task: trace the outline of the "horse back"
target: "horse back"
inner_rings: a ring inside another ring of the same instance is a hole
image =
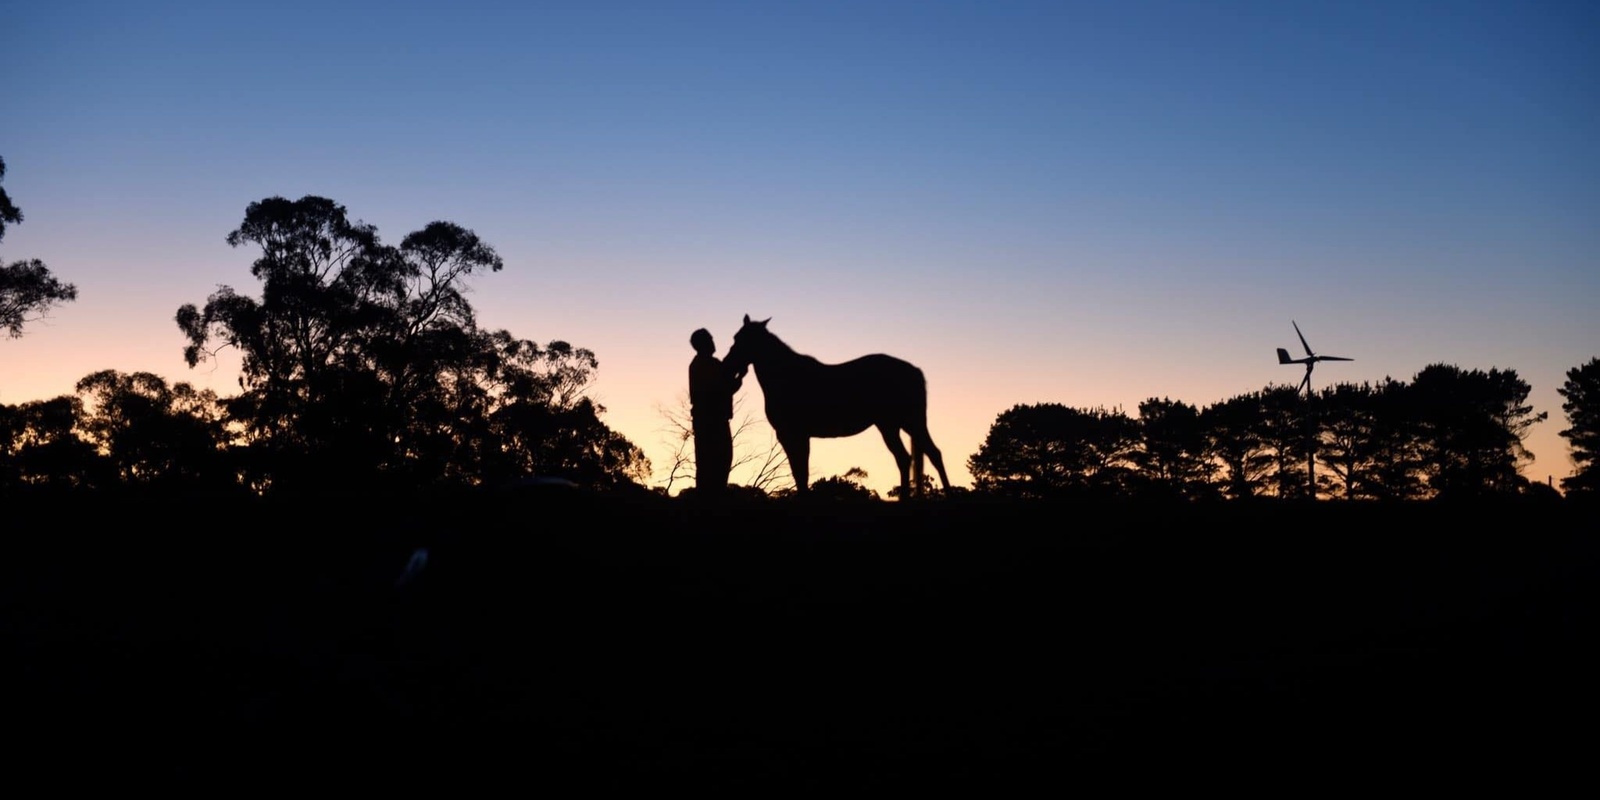
[[[827,437],[850,436],[877,425],[896,427],[926,422],[926,387],[924,373],[913,364],[886,354],[871,354],[837,364],[823,364],[814,360],[803,369],[776,375],[757,367],[757,377],[763,386],[769,420],[776,430],[806,430],[810,436]]]
[[[899,358],[884,354],[870,354],[836,365],[840,375],[850,375],[851,379],[863,385],[874,386],[894,391],[914,390],[919,393],[925,392],[925,377],[920,368]]]

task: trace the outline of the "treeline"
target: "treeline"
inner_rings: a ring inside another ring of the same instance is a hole
[[[604,409],[585,394],[599,363],[593,352],[560,340],[540,343],[480,327],[465,295],[468,279],[503,268],[501,257],[472,231],[450,222],[434,222],[391,245],[331,199],[309,196],[292,201],[276,196],[251,204],[227,243],[259,251],[250,272],[261,284],[258,297],[222,285],[201,304],[184,304],[174,315],[191,368],[229,349],[240,357],[239,394],[226,397],[144,372],[102,371],[83,377],[69,396],[0,407],[0,491],[31,487],[85,489],[128,487],[258,494],[499,486],[546,475],[590,487],[645,489],[652,469],[642,450],[601,421]],[[1522,444],[1530,426],[1548,417],[1526,405],[1530,387],[1512,370],[1471,370],[1435,363],[1408,381],[1336,386],[1303,396],[1293,387],[1270,387],[1203,408],[1167,399],[1147,399],[1132,417],[1120,409],[1079,409],[1051,403],[1016,406],[999,415],[969,466],[977,493],[1018,498],[1306,499],[1404,500],[1555,493],[1518,472],[1533,459]],[[1600,358],[1569,371],[1562,393],[1576,473],[1562,482],[1567,493],[1595,493],[1600,432]],[[38,262],[28,260],[0,271],[0,324],[19,337],[23,322],[76,294]],[[815,481],[817,495],[873,496],[854,471]],[[21,222],[21,211],[0,191],[0,224]],[[779,486],[744,487],[758,496],[787,493]]]
[[[498,330],[481,330],[465,294],[468,278],[502,269],[502,258],[473,232],[450,222],[435,222],[392,245],[382,242],[374,226],[350,219],[343,205],[311,195],[296,201],[275,197],[252,203],[228,243],[260,250],[250,272],[262,284],[259,298],[222,286],[201,305],[185,304],[174,314],[190,367],[209,360],[226,346],[241,357],[240,393],[227,398],[147,373],[98,372],[81,379],[72,395],[0,408],[0,488],[21,486],[87,488],[138,487],[287,493],[482,485],[553,474],[588,485],[637,485],[649,476],[644,452],[600,420],[604,409],[583,394],[599,364],[593,352],[559,340],[541,344]]]
[[[1304,395],[1294,387],[1270,387],[1203,407],[1163,398],[1141,402],[1136,418],[1119,409],[1079,409],[1051,403],[1015,406],[998,416],[980,450],[968,460],[977,491],[1019,497],[1155,497],[1194,500],[1312,497],[1386,501],[1556,493],[1552,486],[1527,480],[1518,471],[1534,459],[1523,445],[1528,428],[1548,417],[1525,403],[1531,388],[1512,370],[1468,370],[1436,363],[1423,369],[1410,381],[1387,379],[1380,383],[1342,384]],[[1573,398],[1594,397],[1600,359],[1570,371],[1562,391],[1573,426],[1563,432],[1578,453],[1587,446],[1586,468],[1562,483],[1566,491],[1593,491],[1593,413],[1582,423]],[[1586,428],[1589,444],[1579,443]]]

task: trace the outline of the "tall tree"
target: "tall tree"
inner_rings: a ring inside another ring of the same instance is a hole
[[[21,337],[26,324],[42,317],[54,306],[77,299],[77,290],[74,285],[62,282],[52,274],[41,260],[27,259],[7,265],[0,261],[0,328],[6,329],[12,339]],[[7,224],[21,224],[24,215],[4,190],[0,187],[0,240],[3,240]],[[5,162],[0,158],[0,180],[5,176]]]
[[[537,431],[550,438],[553,418],[561,435],[581,434],[598,469],[609,477],[631,478],[641,458],[598,420],[599,406],[583,404],[581,394],[598,365],[592,353],[557,340],[544,347],[502,331],[481,331],[465,295],[469,278],[502,269],[502,258],[473,232],[451,222],[435,222],[405,237],[397,248],[382,244],[374,226],[351,219],[343,206],[325,198],[309,196],[293,201],[276,196],[249,205],[241,226],[226,237],[231,246],[255,245],[262,252],[250,269],[263,285],[260,299],[243,296],[224,285],[201,306],[181,306],[175,320],[189,341],[184,357],[193,367],[223,347],[236,347],[242,355],[241,395],[228,401],[229,417],[242,422],[258,485],[323,487],[356,484],[475,483],[514,469],[546,468],[532,457],[526,437]],[[571,458],[554,462],[565,468],[580,469]],[[542,407],[545,418],[529,412],[529,405]]]
[[[1217,494],[1213,479],[1219,467],[1208,457],[1205,430],[1201,422],[1199,410],[1195,406],[1165,398],[1150,398],[1140,403],[1138,425],[1140,436],[1138,447],[1132,456],[1146,490],[1162,495],[1191,500],[1209,499]]]
[[[187,304],[178,310],[176,322],[189,341],[183,355],[192,368],[223,346],[237,347],[241,356],[241,395],[229,405],[230,416],[244,424],[255,463],[280,481],[332,482],[340,477],[369,476],[381,458],[383,433],[396,410],[385,405],[364,344],[393,330],[382,306],[401,286],[400,277],[385,269],[393,260],[380,243],[374,226],[350,220],[343,207],[325,198],[306,197],[294,202],[277,197],[250,204],[241,226],[226,237],[230,245],[258,244],[263,254],[251,266],[251,274],[262,281],[262,299],[241,296],[225,285],[209,297],[203,309]]]
[[[1261,393],[1248,393],[1208,406],[1200,412],[1200,420],[1206,439],[1206,453],[1220,468],[1219,482],[1224,496],[1237,500],[1268,494],[1268,478],[1274,469],[1274,455],[1263,441],[1263,402]]]
[[[1396,500],[1418,499],[1425,496],[1418,426],[1407,411],[1409,386],[1387,377],[1381,384],[1339,384],[1318,393],[1323,409],[1318,461],[1335,477],[1329,489],[1334,496],[1349,499]]]
[[[1584,364],[1568,370],[1564,384],[1557,390],[1564,399],[1562,408],[1569,425],[1559,434],[1568,441],[1575,472],[1562,480],[1562,490],[1571,495],[1595,496],[1600,493],[1600,358],[1594,358]]]
[[[1319,407],[1314,403],[1315,395],[1309,398],[1302,395],[1296,386],[1280,385],[1264,389],[1260,395],[1261,416],[1257,429],[1264,454],[1270,456],[1266,479],[1272,495],[1282,499],[1314,499],[1321,486],[1320,480],[1314,480],[1312,456],[1320,428]]]
[[[1350,500],[1390,500],[1414,498],[1420,495],[1419,465],[1415,456],[1414,426],[1407,425],[1396,399],[1405,386],[1387,379],[1383,384],[1338,384],[1319,391],[1315,398],[1320,408],[1320,438],[1318,442],[1318,465],[1333,477],[1326,487],[1331,496]]]
[[[1529,428],[1549,416],[1544,412],[1535,413],[1526,401],[1531,389],[1513,370],[1464,370],[1453,365],[1433,364],[1420,371],[1412,381],[1407,404],[1422,433],[1421,451],[1427,483],[1436,496],[1453,497],[1510,494],[1525,490],[1527,482],[1518,469],[1534,460],[1523,444]]]

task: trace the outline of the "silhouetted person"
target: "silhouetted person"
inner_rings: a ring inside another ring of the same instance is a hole
[[[704,327],[693,332],[689,341],[697,353],[689,367],[691,416],[695,442],[696,486],[700,492],[719,492],[726,488],[733,457],[731,422],[733,414],[733,397],[742,383],[741,377],[729,370],[714,354],[716,349],[712,335]]]

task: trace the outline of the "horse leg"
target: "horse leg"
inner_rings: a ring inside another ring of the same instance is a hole
[[[921,496],[923,492],[925,476],[925,457],[918,439],[912,435],[910,448],[911,462],[911,482],[915,496]]]
[[[898,468],[900,478],[901,498],[907,498],[911,490],[910,471],[912,464],[912,457],[907,451],[898,428],[879,424],[878,429],[884,441],[894,458]]]
[[[808,478],[808,468],[810,437],[804,434],[800,435],[779,436],[779,441],[785,452],[794,481],[797,494],[803,494],[807,492],[809,487]]]
[[[932,462],[939,476],[942,488],[948,492],[950,485],[942,458],[941,451],[935,446],[928,431],[925,426],[919,426],[910,432],[915,448]]]

